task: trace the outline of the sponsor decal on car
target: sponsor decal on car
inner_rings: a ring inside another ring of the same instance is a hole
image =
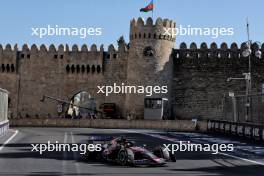
[[[150,163],[149,160],[145,159],[141,160],[134,160],[134,164],[139,164],[137,165],[144,164],[149,164]]]

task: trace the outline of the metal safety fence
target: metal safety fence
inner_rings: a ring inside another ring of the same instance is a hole
[[[6,132],[9,128],[8,113],[8,91],[4,90],[5,89],[0,89],[0,136]]]
[[[254,94],[248,95],[227,96],[224,98],[223,115],[223,120],[231,121],[236,122],[242,122],[240,123],[249,122],[255,124],[264,124],[264,94],[258,93]]]
[[[6,90],[2,89],[0,89],[0,123],[3,122],[7,121],[8,117],[8,92]]]

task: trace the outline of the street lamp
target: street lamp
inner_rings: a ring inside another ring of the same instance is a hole
[[[260,59],[262,54],[260,50],[261,45],[260,42],[255,42],[257,45],[257,47],[254,53],[252,53],[252,42],[249,38],[249,24],[247,20],[247,34],[248,40],[246,44],[246,46],[242,52],[242,56],[246,58],[247,56],[248,58],[248,71],[247,73],[243,73],[244,77],[245,78],[228,78],[227,81],[236,80],[246,80],[246,103],[245,105],[246,109],[246,113],[245,120],[247,121],[251,120],[250,113],[251,103],[251,99],[250,97],[252,85],[251,80],[251,56],[254,56]]]

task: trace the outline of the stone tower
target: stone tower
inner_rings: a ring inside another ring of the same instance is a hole
[[[146,24],[142,18],[138,18],[137,20],[133,19],[130,23],[130,40],[129,53],[127,67],[127,84],[130,85],[154,86],[167,86],[168,93],[154,94],[150,97],[155,98],[169,98],[169,107],[171,106],[171,102],[170,98],[171,96],[172,70],[173,66],[171,58],[172,49],[173,49],[175,41],[175,35],[170,35],[168,33],[173,34],[172,31],[175,31],[176,24],[174,22],[167,19],[162,20],[161,18],[158,18],[154,24],[152,18],[147,18]],[[127,94],[126,101],[127,113],[131,114],[135,118],[143,118],[144,110],[144,100],[146,97],[146,95],[138,94]]]

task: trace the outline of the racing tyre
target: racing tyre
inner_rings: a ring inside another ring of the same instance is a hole
[[[125,149],[121,149],[118,154],[118,158],[116,159],[118,159],[118,163],[122,165],[126,165],[127,164],[128,156],[128,155]]]
[[[174,154],[170,153],[170,159],[172,162],[176,162],[176,158]]]
[[[90,153],[91,152],[87,151],[84,156],[84,157],[85,160],[89,160],[91,157]]]
[[[164,147],[158,147],[154,149],[153,154],[160,158],[162,158],[166,160],[169,160],[170,159],[170,155],[168,151],[164,150]]]
[[[175,155],[168,151],[166,151],[164,147],[158,147],[153,151],[154,155],[156,155],[158,157],[162,158],[168,161],[176,162],[176,158]]]

